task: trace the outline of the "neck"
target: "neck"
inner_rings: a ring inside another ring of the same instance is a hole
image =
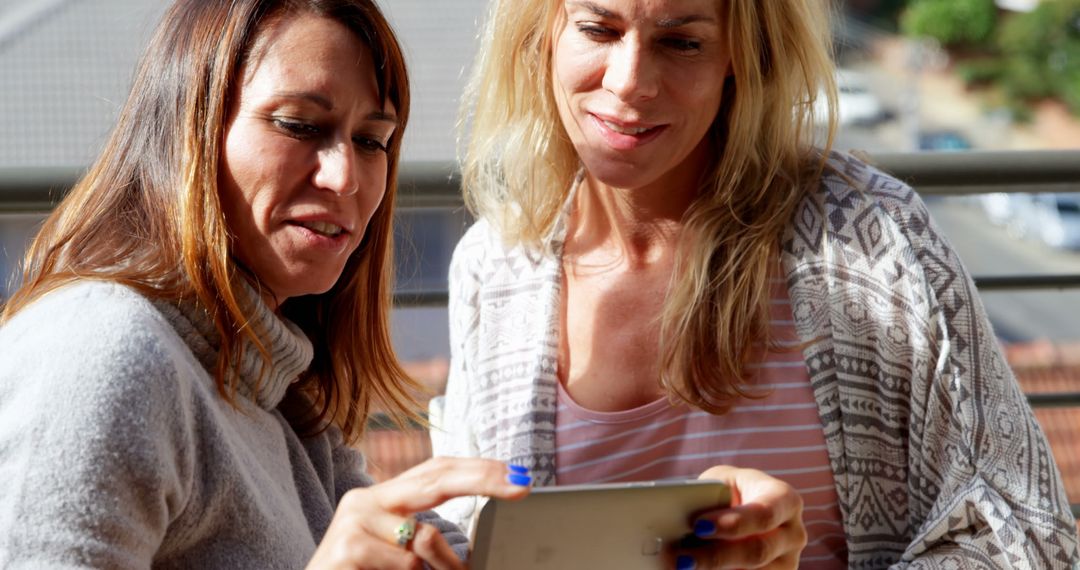
[[[659,182],[639,188],[620,188],[604,184],[587,174],[577,192],[567,240],[567,253],[606,250],[633,263],[650,263],[668,255],[678,241],[683,223],[683,217],[699,190],[692,184],[675,185]]]

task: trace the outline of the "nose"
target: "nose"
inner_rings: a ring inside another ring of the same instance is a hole
[[[350,142],[336,142],[318,150],[318,163],[314,178],[314,184],[319,188],[328,190],[344,196],[355,194],[358,190],[359,181],[357,161]]]
[[[650,99],[656,96],[659,90],[659,70],[653,56],[637,37],[625,36],[621,42],[613,47],[609,53],[603,80],[604,89],[618,96],[621,100],[629,102]]]

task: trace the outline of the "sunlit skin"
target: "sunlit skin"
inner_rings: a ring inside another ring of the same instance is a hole
[[[388,159],[386,148],[397,126],[393,105],[379,99],[370,50],[346,27],[332,20],[304,14],[283,18],[262,32],[271,39],[263,51],[256,50],[243,73],[226,126],[219,183],[222,206],[233,237],[233,255],[269,289],[268,301],[275,307],[289,297],[326,292],[335,284],[347,261],[362,240],[367,224],[385,194]]]
[[[575,196],[564,245],[558,378],[574,401],[586,409],[609,413],[633,409],[667,396],[660,383],[659,320],[673,275],[685,212],[698,193],[703,176],[718,153],[708,134],[723,101],[724,84],[730,74],[731,58],[721,19],[722,0],[566,0],[553,33],[552,67],[554,96],[563,126],[583,166],[585,177]],[[715,465],[700,477],[727,481],[733,488],[732,506],[696,514],[715,528],[696,549],[673,549],[681,567],[795,569],[806,540],[801,498],[791,486],[760,471]]]
[[[553,60],[554,91],[560,118],[589,176],[601,184],[625,189],[645,187],[682,187],[695,184],[697,175],[708,165],[709,147],[706,135],[719,109],[724,81],[730,67],[730,56],[721,25],[720,3],[713,0],[569,0],[564,3],[565,14],[554,33]]]
[[[705,0],[565,0],[553,33],[553,91],[562,123],[584,167],[585,180],[577,196],[570,222],[564,258],[566,287],[559,368],[560,378],[579,403],[597,411],[614,411],[644,405],[665,395],[659,383],[658,318],[667,291],[683,214],[696,194],[701,177],[715,154],[708,133],[718,113],[731,59],[721,19],[720,1]],[[599,378],[621,377],[620,390],[613,390]]]

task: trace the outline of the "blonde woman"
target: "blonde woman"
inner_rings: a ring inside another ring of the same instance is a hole
[[[452,367],[440,421],[433,432],[436,454],[495,458],[529,466],[540,485],[704,477],[727,479],[737,490],[733,507],[700,514],[691,527],[705,545],[677,550],[678,568],[1072,568],[1077,562],[1076,528],[1047,444],[1004,360],[969,277],[912,189],[857,159],[830,151],[833,116],[826,136],[814,141],[815,97],[821,87],[835,112],[827,2],[819,0],[492,0],[465,108],[464,192],[477,221],[457,247],[450,275]],[[464,525],[476,509],[472,501],[458,500],[439,512]]]
[[[467,493],[518,499],[528,491],[529,474],[491,460],[432,460],[377,486],[365,473],[363,457],[353,449],[373,403],[404,417],[413,413],[415,386],[394,358],[388,332],[393,208],[401,140],[409,112],[409,84],[401,51],[386,20],[370,0],[178,0],[165,15],[136,75],[132,93],[100,158],[48,219],[28,252],[25,283],[4,308],[0,341],[0,568],[401,568],[463,569],[468,540],[456,527],[426,510],[447,498]]]

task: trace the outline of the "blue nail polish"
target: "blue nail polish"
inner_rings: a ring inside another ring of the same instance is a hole
[[[518,474],[527,475],[529,472],[529,468],[521,465],[509,464],[508,467],[511,472]]]
[[[511,473],[507,476],[507,480],[512,484],[520,486],[530,486],[533,479],[529,476],[515,473]]]
[[[713,536],[716,532],[717,528],[715,522],[707,519],[699,519],[695,524],[693,529],[694,535],[700,538],[705,538]]]
[[[694,558],[690,556],[686,555],[681,555],[677,557],[676,564],[676,570],[693,570],[696,566]]]

